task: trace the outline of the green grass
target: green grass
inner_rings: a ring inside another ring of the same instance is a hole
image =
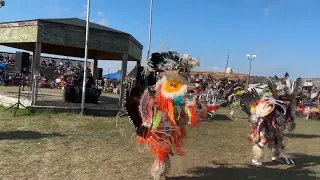
[[[108,118],[88,116],[81,116],[74,114],[55,114],[51,112],[44,112],[36,114],[29,114],[24,110],[18,110],[19,117],[13,117],[11,111],[3,113],[3,107],[0,107],[0,163],[0,179],[106,179],[125,179],[146,180],[150,179],[149,170],[153,161],[153,157],[147,149],[142,149],[132,138],[133,131],[126,118],[120,119],[119,127],[116,127],[116,118]],[[172,160],[173,166],[170,173],[170,179],[202,179],[233,180],[249,179],[260,180],[264,179],[281,180],[311,180],[319,179],[320,169],[320,121],[313,121],[297,120],[297,128],[295,132],[286,136],[288,151],[296,157],[296,166],[278,165],[270,164],[270,152],[266,149],[266,166],[259,168],[250,166],[251,156],[251,147],[247,142],[247,134],[250,130],[246,120],[239,118],[233,121],[227,120],[223,114],[227,114],[227,109],[221,109],[220,114],[214,122],[202,122],[199,128],[189,128],[187,140],[184,145],[187,155],[183,158],[174,156]],[[120,129],[124,129],[126,136],[121,135]]]

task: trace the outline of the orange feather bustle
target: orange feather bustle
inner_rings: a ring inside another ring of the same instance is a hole
[[[217,111],[219,108],[219,106],[215,105],[213,106],[207,106],[207,110],[210,111]]]
[[[156,155],[158,160],[161,162],[164,162],[164,160],[170,153],[170,144],[164,142],[160,139],[155,136],[148,139],[148,144],[154,155]]]
[[[166,113],[169,121],[170,121],[172,128],[171,133],[169,136],[161,132],[153,131],[149,130],[146,137],[138,137],[137,139],[140,143],[148,145],[153,153],[157,158],[160,162],[164,162],[165,158],[171,153],[171,145],[174,144],[178,154],[182,156],[186,155],[182,148],[183,141],[186,135],[186,128],[184,127],[177,126],[177,122],[175,118],[175,109],[173,99],[167,98],[162,93],[159,88],[157,94],[157,95],[154,99],[154,108],[158,110],[162,111]],[[191,125],[195,126],[197,123],[197,115],[195,110],[195,106],[189,106],[188,108],[190,112],[191,117]],[[182,111],[179,117],[183,119],[187,118],[186,112]],[[181,125],[184,125],[183,121]]]
[[[159,92],[155,100],[157,109],[161,110],[162,111],[167,113],[168,115],[168,117],[172,124],[176,125],[175,119],[174,116],[174,104],[172,99],[169,99],[163,96],[164,95],[160,92]]]

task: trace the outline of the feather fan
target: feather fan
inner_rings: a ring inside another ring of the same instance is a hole
[[[260,95],[254,88],[250,91],[248,91],[241,96],[240,98],[240,102],[243,109],[248,115],[251,115],[251,107],[257,103],[258,102],[259,102],[262,97],[261,93]]]
[[[147,136],[147,131],[148,133],[149,128],[143,125],[143,119],[139,112],[140,100],[145,88],[144,87],[139,85],[140,84],[135,84],[137,85],[130,90],[132,91],[127,91],[126,94],[125,108],[126,108],[128,115],[129,119],[132,123],[136,129],[136,133],[138,136],[145,137]]]

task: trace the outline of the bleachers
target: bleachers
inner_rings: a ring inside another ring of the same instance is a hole
[[[41,57],[40,64],[41,69],[40,70],[40,74],[42,77],[46,77],[48,79],[52,79],[65,73],[68,69],[72,71],[83,71],[84,62],[83,61],[68,59],[55,58],[47,57]],[[14,74],[15,53],[1,52],[0,53],[0,62],[3,62],[8,65],[7,70],[8,74]],[[91,67],[91,62],[89,62],[89,67]],[[32,56],[30,56],[30,59],[32,59]],[[90,70],[91,72],[91,68],[89,68]]]

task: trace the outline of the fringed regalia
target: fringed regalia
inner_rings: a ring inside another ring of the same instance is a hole
[[[200,94],[201,95],[195,96],[197,97],[195,100],[194,107],[196,110],[197,115],[198,115],[200,120],[212,120],[216,113],[220,108],[221,104],[225,103],[227,101],[225,101],[220,98],[218,93],[210,90],[209,91],[205,91]]]
[[[250,115],[250,123],[252,131],[249,135],[249,142],[254,144],[252,149],[253,155],[252,163],[255,165],[262,165],[261,161],[263,157],[263,150],[266,144],[271,150],[273,155],[272,160],[273,161],[284,163],[279,157],[282,152],[284,160],[288,164],[295,164],[291,157],[287,155],[284,151],[285,147],[283,139],[285,129],[291,131],[295,129],[295,117],[293,112],[294,110],[294,101],[297,88],[300,83],[299,78],[296,82],[291,85],[291,87],[281,88],[270,80],[268,80],[269,89],[270,89],[273,95],[268,97],[258,93],[253,89],[245,94],[241,98],[241,102],[244,107],[245,111]]]
[[[150,172],[155,179],[161,179],[165,177],[170,167],[170,155],[176,154],[184,157],[185,153],[182,148],[183,142],[186,135],[186,128],[187,124],[196,125],[197,121],[195,112],[192,107],[185,104],[190,103],[190,99],[186,98],[187,86],[187,82],[183,76],[187,75],[191,67],[199,63],[197,60],[186,55],[180,58],[177,54],[171,52],[167,53],[154,53],[151,58],[148,64],[150,68],[145,68],[145,81],[136,84],[131,90],[127,92],[125,106],[127,112],[130,119],[136,128],[137,139],[140,143],[148,145],[156,158]]]

